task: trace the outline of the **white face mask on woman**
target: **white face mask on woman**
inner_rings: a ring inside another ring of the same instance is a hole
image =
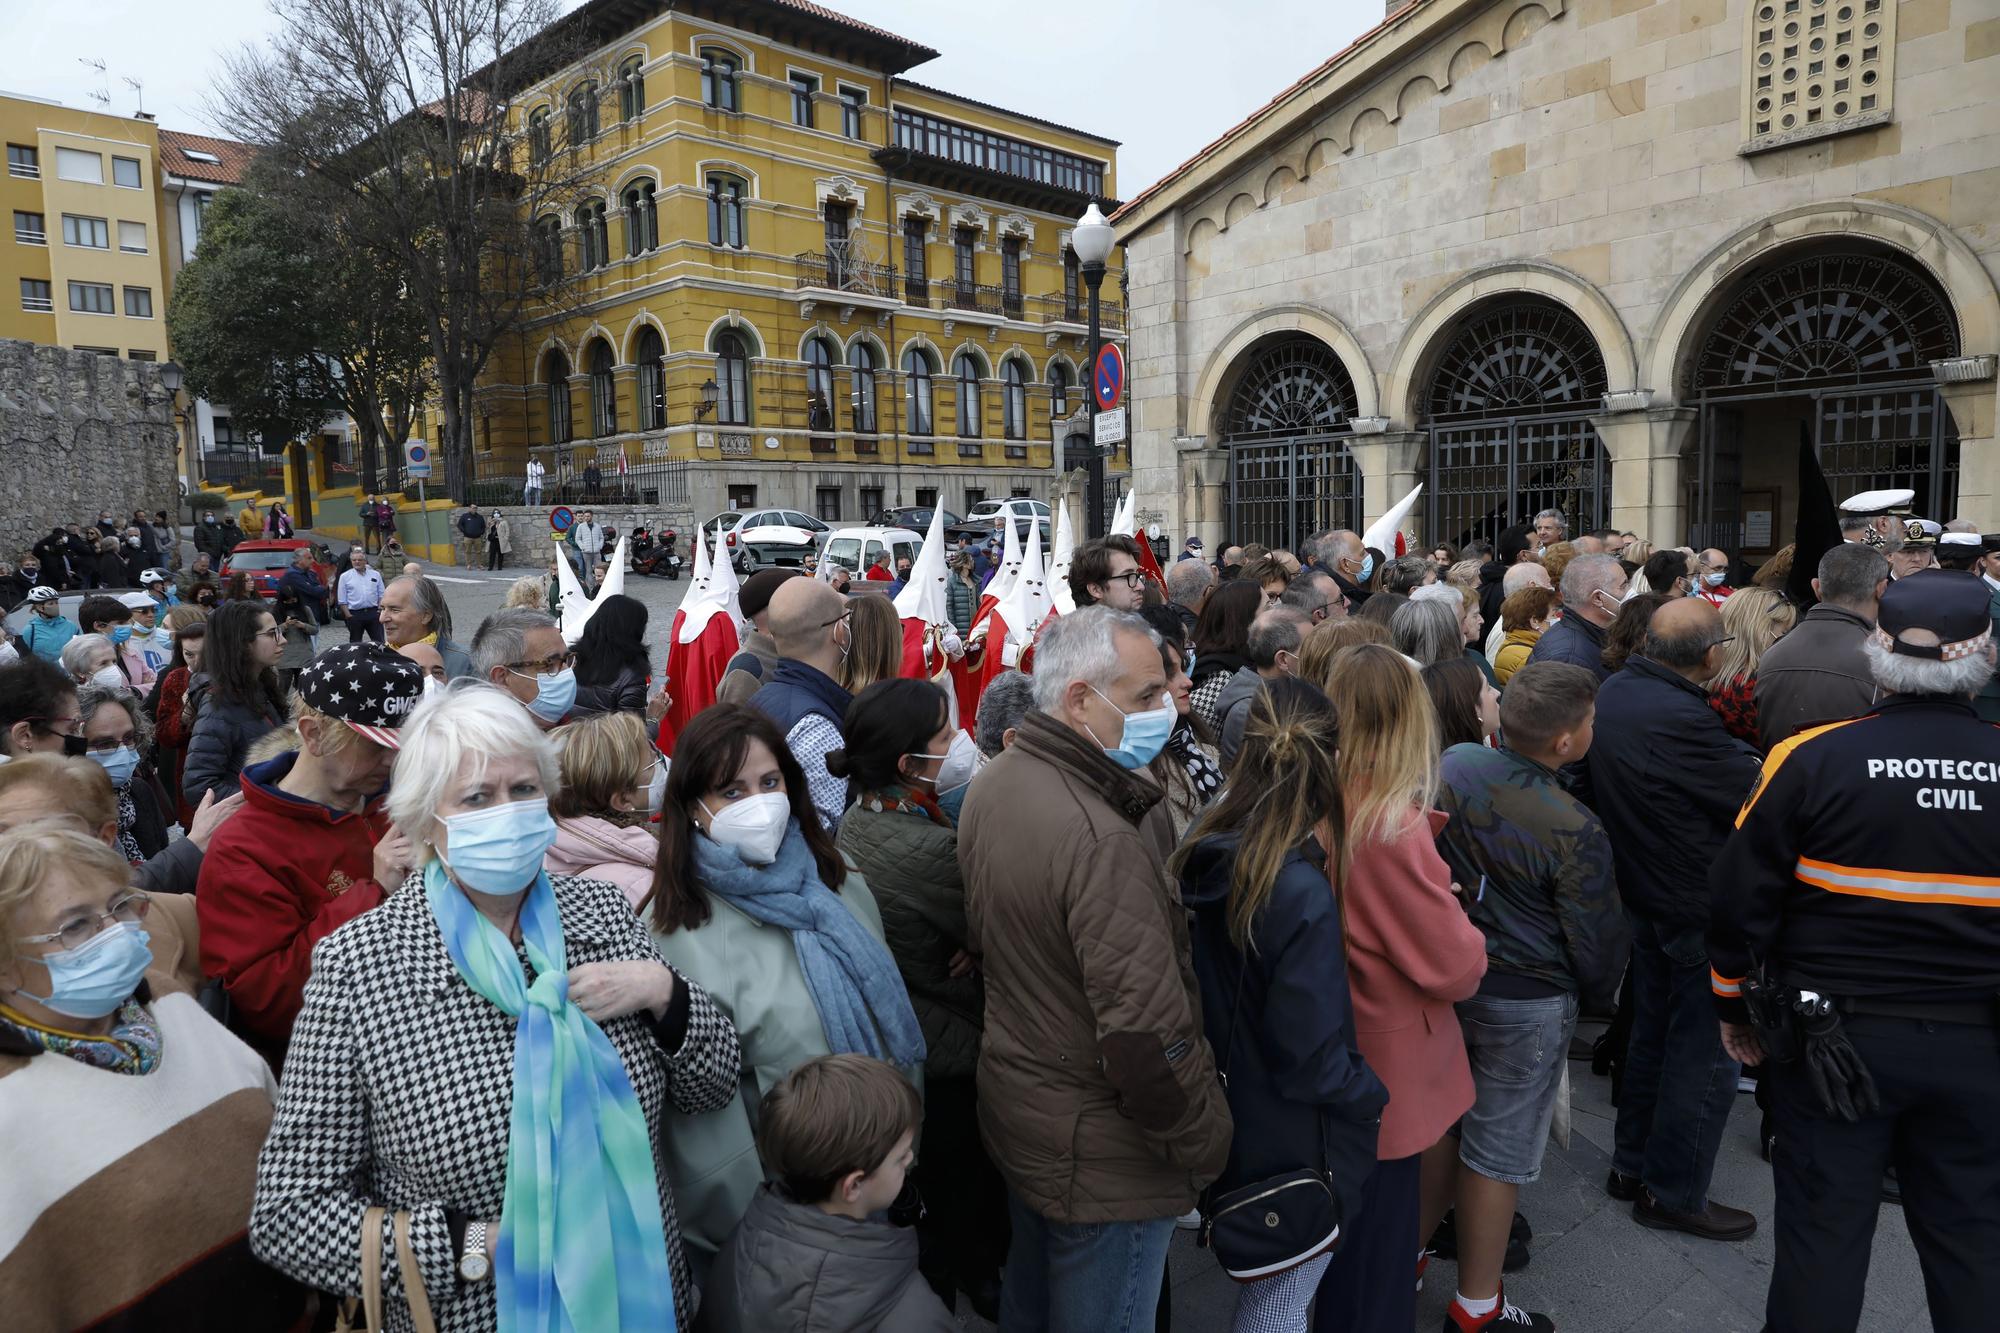
[[[746,864],[761,866],[773,862],[788,830],[791,814],[790,800],[784,792],[766,792],[740,800],[715,813],[701,802],[701,809],[710,815],[711,823],[707,835],[716,842],[734,849]]]

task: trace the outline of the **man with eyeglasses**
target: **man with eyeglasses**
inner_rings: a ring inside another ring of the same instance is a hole
[[[1075,550],[1068,573],[1068,582],[1077,609],[1102,604],[1119,611],[1136,612],[1144,603],[1143,591],[1145,579],[1139,563],[1139,551],[1135,538],[1115,534],[1084,543]]]
[[[79,756],[86,752],[75,681],[59,667],[31,655],[0,669],[0,764],[17,757],[40,753]]]
[[[568,650],[555,618],[529,608],[506,608],[486,618],[474,636],[470,651],[475,676],[506,691],[524,706],[543,730],[551,730],[567,719],[575,701],[577,689],[574,668],[575,655]]]
[[[1332,575],[1316,566],[1304,570],[1292,580],[1280,598],[1281,604],[1304,612],[1312,625],[1345,618],[1349,611],[1349,600]]]
[[[1728,642],[1718,610],[1700,598],[1681,598],[1662,605],[1652,616],[1642,650],[1606,681],[1598,694],[1590,766],[1594,808],[1610,836],[1619,894],[1635,928],[1630,969],[1633,1023],[1621,1089],[1608,1194],[1633,1203],[1633,1217],[1643,1225],[1720,1241],[1746,1240],[1757,1228],[1754,1214],[1713,1202],[1707,1193],[1725,1122],[1736,1094],[1739,1065],[1723,1048],[1714,1016],[1706,944],[1712,914],[1708,875],[1762,769],[1759,751],[1730,734],[1704,693]]]
[[[851,647],[850,607],[846,598],[818,580],[796,577],[777,586],[768,603],[768,627],[779,657],[765,684],[751,697],[751,705],[775,720],[806,777],[811,801],[829,835],[837,830],[847,802],[847,783],[827,770],[826,755],[845,746],[842,725],[851,696],[835,679]]]
[[[1717,548],[1708,548],[1701,551],[1694,561],[1695,596],[1718,608],[1735,591],[1728,583],[1729,556]]]

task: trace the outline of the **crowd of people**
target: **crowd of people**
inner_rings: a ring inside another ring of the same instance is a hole
[[[949,1330],[962,1304],[1008,1331],[1139,1332],[1173,1325],[1166,1255],[1177,1227],[1194,1230],[1238,1286],[1236,1330],[1410,1330],[1420,1285],[1455,1269],[1445,1333],[1555,1329],[1506,1295],[1534,1240],[1519,1203],[1565,1110],[1578,1019],[1611,1020],[1592,1055],[1613,1080],[1617,1144],[1603,1188],[1641,1225],[1723,1244],[1753,1235],[1758,1218],[1708,1195],[1715,1157],[1749,1066],[1779,1193],[1768,1327],[1783,1333],[1857,1328],[1877,1200],[1893,1167],[1940,1330],[1979,1327],[1995,1300],[2000,949],[1981,796],[2000,782],[1992,620],[2000,605],[2000,540],[1907,517],[1878,495],[1852,507],[1844,543],[1814,554],[1810,609],[1786,592],[1793,551],[1759,566],[1607,530],[1572,536],[1556,511],[1464,547],[1400,555],[1337,529],[1287,551],[1189,541],[1176,560],[1118,534],[1078,545],[1058,572],[1067,598],[973,688],[911,648],[900,601],[789,569],[758,572],[734,596],[741,646],[679,727],[644,603],[604,591],[578,629],[537,577],[463,635],[440,586],[415,568],[384,576],[358,544],[331,588],[303,561],[276,588],[194,598],[159,545],[136,595],[91,597],[0,667],[0,1109],[10,1160],[0,1305],[17,1328],[323,1328],[334,1301],[383,1300],[382,1329]],[[890,578],[943,568],[945,630],[979,648],[1005,554],[968,544]],[[36,630],[71,570],[61,530],[27,568]]]

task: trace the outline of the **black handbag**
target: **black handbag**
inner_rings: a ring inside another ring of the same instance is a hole
[[[1204,1192],[1201,1207],[1203,1222],[1200,1243],[1213,1251],[1226,1274],[1235,1281],[1248,1283],[1279,1274],[1306,1263],[1332,1248],[1339,1240],[1343,1209],[1331,1183],[1322,1148],[1321,1162],[1268,1176],[1223,1193]],[[1242,999],[1243,978],[1250,965],[1246,956],[1239,978],[1228,1038],[1218,1076],[1226,1092]]]

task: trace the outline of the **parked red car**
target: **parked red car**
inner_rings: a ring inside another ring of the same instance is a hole
[[[252,585],[259,595],[268,598],[275,597],[278,580],[291,565],[296,551],[303,548],[312,551],[313,570],[330,590],[338,575],[324,546],[303,538],[286,539],[257,539],[241,541],[224,559],[221,572],[224,581],[237,571],[249,574]]]

